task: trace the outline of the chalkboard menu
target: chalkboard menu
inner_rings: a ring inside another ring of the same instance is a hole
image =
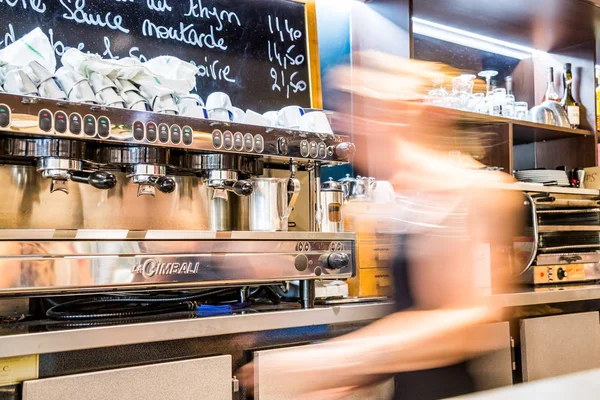
[[[170,55],[195,64],[199,69],[197,80],[197,92],[204,98],[212,92],[221,91],[229,94],[234,105],[244,109],[248,108],[261,112],[278,109],[287,105],[298,105],[304,107],[318,106],[319,100],[310,91],[320,85],[311,64],[317,62],[314,48],[310,47],[312,23],[307,2],[291,0],[0,0],[0,47],[6,46],[38,26],[49,36],[58,59],[70,47],[75,47],[84,52],[96,53],[105,58],[137,57],[142,61],[161,55]]]

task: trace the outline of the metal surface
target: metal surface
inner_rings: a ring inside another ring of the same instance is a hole
[[[98,400],[117,400],[122,399],[135,400],[158,399],[195,399],[232,400],[232,358],[229,354],[221,356],[146,365],[134,367],[116,369],[28,381],[23,384],[23,400],[52,400],[75,399]]]
[[[491,293],[489,289],[480,289],[477,293],[482,297],[488,299],[496,305],[503,307],[514,307],[545,304],[595,300],[600,300],[600,285],[580,285],[551,285],[536,287],[521,287],[510,293]]]
[[[341,188],[332,187],[335,182],[329,181],[322,185],[320,194],[321,218],[320,225],[323,232],[344,232],[344,221],[342,213],[343,209],[342,206],[344,202],[344,194]]]
[[[335,163],[348,160],[339,159],[338,152],[349,158],[353,155],[335,151],[337,145],[350,141],[347,137],[268,127],[264,127],[178,116],[84,104],[27,97],[1,93],[0,102],[9,105],[11,119],[9,125],[2,131],[15,135],[32,135],[68,138],[119,145],[145,145],[223,153],[256,154],[267,156],[273,161],[288,163],[291,157],[300,161],[307,162],[317,157],[324,162]],[[41,110],[48,110],[51,115],[58,110],[70,115],[77,112],[81,117],[90,116],[96,120],[103,116],[109,119],[109,127],[108,135],[100,136],[98,132],[89,135],[85,133],[73,134],[68,131],[63,133],[54,130],[51,123],[50,130],[45,131],[40,128],[38,116]],[[134,136],[133,128],[136,121],[147,127],[146,123],[154,123],[154,130],[162,124],[166,124],[170,129],[179,128],[179,136],[175,139],[171,132],[166,141],[160,141],[153,137],[148,138],[147,129],[142,129],[139,139]],[[232,134],[251,135],[253,141],[260,136],[264,145],[247,147],[252,151],[238,150],[234,147],[227,149],[223,139],[226,133]],[[327,150],[313,157],[302,155],[301,146],[304,142],[309,143],[314,142],[316,147],[322,142]],[[280,137],[287,138],[287,154],[280,154],[277,142]],[[221,138],[221,142],[214,142],[215,135]]]
[[[294,178],[255,178],[251,180],[253,190],[249,202],[249,225],[251,231],[287,231],[289,216],[296,202],[300,189],[300,184],[298,180]],[[292,185],[293,189],[289,196],[288,185]]]
[[[32,354],[42,354],[144,343],[216,336],[327,324],[340,324],[378,319],[394,312],[394,305],[389,303],[320,307],[304,310],[290,310],[206,318],[155,322],[36,333],[17,333],[9,329],[0,330],[0,358]],[[515,307],[531,305],[593,300],[600,300],[600,285],[571,286],[524,287],[512,293],[492,294],[487,290],[481,290],[478,295],[502,307]]]
[[[11,332],[0,331],[0,343],[0,358],[31,354],[41,354],[154,342],[227,335],[248,332],[255,332],[280,329],[355,322],[379,319],[392,312],[394,308],[392,304],[371,304],[367,305],[357,305],[259,313],[253,313],[242,315],[225,316],[124,325],[98,327],[70,330],[6,335]]]
[[[161,288],[234,285],[244,283],[280,282],[287,280],[325,278],[349,278],[354,272],[354,240],[337,240],[335,235],[317,240],[305,240],[300,233],[290,240],[279,239],[274,234],[270,240],[250,239],[228,240],[224,238],[197,240],[192,239],[172,241],[150,240],[97,241],[91,240],[9,241],[0,242],[0,295],[35,293],[60,293],[78,291],[96,292],[114,289],[156,289]],[[349,262],[339,270],[321,262],[321,257],[339,253],[346,256]]]
[[[523,362],[523,381],[531,381],[600,367],[600,325],[598,312],[589,312],[528,319],[522,320],[520,325],[521,347],[521,355]]]

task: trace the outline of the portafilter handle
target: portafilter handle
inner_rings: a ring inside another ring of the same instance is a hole
[[[161,177],[157,177],[153,184],[159,191],[166,194],[174,192],[176,188],[176,183],[174,178],[165,176],[159,176]]]
[[[74,171],[70,173],[70,179],[74,182],[80,183],[87,184],[98,189],[106,190],[114,188],[116,186],[117,180],[115,176],[111,173],[103,171],[97,171],[92,173],[80,171]]]
[[[252,194],[254,189],[252,183],[248,181],[242,180],[238,180],[233,184],[231,188],[234,193],[239,196],[248,196]]]

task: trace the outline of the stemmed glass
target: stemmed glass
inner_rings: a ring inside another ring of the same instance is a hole
[[[487,71],[482,71],[478,73],[478,76],[484,78],[486,82],[486,96],[489,96],[490,94],[491,82],[491,78],[496,76],[498,75],[498,71],[489,70],[485,70]]]

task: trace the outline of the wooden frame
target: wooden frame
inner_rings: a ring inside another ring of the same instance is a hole
[[[315,0],[291,0],[299,3],[303,3],[305,6],[305,17],[307,41],[309,76],[309,85],[310,91],[311,107],[320,109],[323,107],[322,92],[322,87],[320,71],[320,62],[318,40],[316,5]]]

